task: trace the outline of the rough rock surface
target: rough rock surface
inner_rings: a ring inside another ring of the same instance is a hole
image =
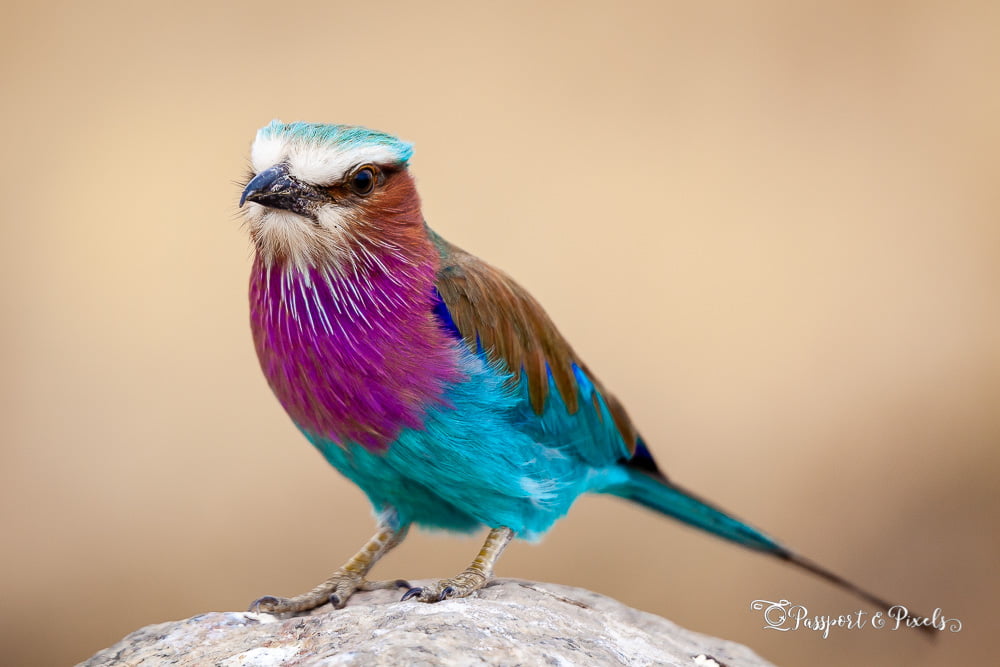
[[[399,602],[399,591],[360,592],[339,612],[325,606],[308,615],[285,618],[246,612],[216,612],[142,628],[81,664],[87,667],[154,665],[216,665],[222,667],[252,667],[270,665],[591,665],[763,666],[769,664],[744,646],[685,630],[662,618],[624,606],[617,601],[586,590],[557,585],[502,579],[470,598],[435,603]]]

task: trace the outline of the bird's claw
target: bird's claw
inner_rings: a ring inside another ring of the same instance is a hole
[[[421,587],[412,587],[403,594],[400,601],[405,601],[418,596],[422,594],[424,589]]]
[[[419,601],[430,603],[443,601],[448,599],[463,598],[484,587],[489,580],[482,573],[472,570],[468,570],[451,579],[442,580],[428,586],[411,588],[404,593],[400,601],[404,601],[415,598]]]
[[[284,599],[268,595],[259,598],[252,602],[248,608],[248,612],[259,613],[270,613],[277,607],[281,605]]]

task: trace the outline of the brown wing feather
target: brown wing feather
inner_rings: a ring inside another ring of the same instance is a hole
[[[548,393],[547,368],[551,373],[556,388],[571,414],[575,414],[579,408],[577,383],[573,371],[574,364],[584,371],[602,396],[629,451],[635,452],[637,433],[622,404],[605,389],[579,358],[537,301],[510,277],[476,257],[449,243],[429,230],[432,239],[439,249],[441,260],[437,282],[437,288],[457,328],[471,349],[476,350],[477,340],[492,362],[502,361],[517,382],[526,373],[531,404],[536,413],[541,413]]]

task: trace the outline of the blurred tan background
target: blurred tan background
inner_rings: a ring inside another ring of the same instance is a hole
[[[765,630],[751,600],[788,598],[824,615],[856,611],[859,601],[781,565],[607,497],[585,497],[539,547],[517,543],[500,563],[499,574],[588,587],[697,630],[743,642],[779,664],[962,664],[984,656],[1000,597],[1000,454],[1000,6],[992,2],[774,3],[724,8],[675,3],[469,6],[324,1],[305,4],[73,3],[6,9],[1,34],[3,158],[0,163],[3,390],[0,507],[0,653],[10,665],[66,665],[83,659],[142,625],[218,610],[241,609],[261,593],[294,594],[314,585],[370,535],[372,522],[364,496],[326,464],[293,428],[259,375],[247,325],[248,244],[235,210],[254,130],[273,118],[365,124],[416,142],[414,165],[429,221],[444,235],[509,271],[537,295],[588,362],[626,402],[668,474],[882,595],[963,620],[966,629],[932,644],[911,632],[835,631],[831,637]],[[385,577],[444,577],[463,567],[478,547],[477,539],[416,534],[377,569]]]

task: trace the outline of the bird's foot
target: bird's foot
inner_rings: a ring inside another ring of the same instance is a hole
[[[463,598],[482,588],[491,580],[481,571],[469,568],[453,578],[441,580],[427,586],[410,588],[402,597],[402,601],[413,599],[423,602],[431,603],[453,598]]]
[[[429,586],[411,588],[402,596],[401,600],[417,599],[422,602],[437,602],[445,599],[466,597],[472,593],[481,589],[492,580],[494,565],[501,554],[514,535],[513,531],[506,527],[492,528],[479,553],[468,568],[453,578],[441,580]]]
[[[265,596],[253,601],[248,611],[275,614],[296,613],[313,609],[329,602],[336,609],[343,608],[351,596],[358,591],[364,591],[397,588],[411,588],[410,584],[403,579],[384,581],[370,581],[355,573],[339,570],[333,576],[307,593],[289,598]]]
[[[327,603],[338,609],[343,608],[351,596],[358,590],[371,590],[391,588],[410,588],[410,584],[404,580],[384,581],[368,581],[365,576],[380,557],[404,540],[408,525],[393,525],[396,521],[387,521],[379,530],[361,549],[328,579],[307,593],[290,598],[284,598],[273,596],[264,596],[254,601],[250,606],[249,611],[276,614],[296,613],[313,609]]]

